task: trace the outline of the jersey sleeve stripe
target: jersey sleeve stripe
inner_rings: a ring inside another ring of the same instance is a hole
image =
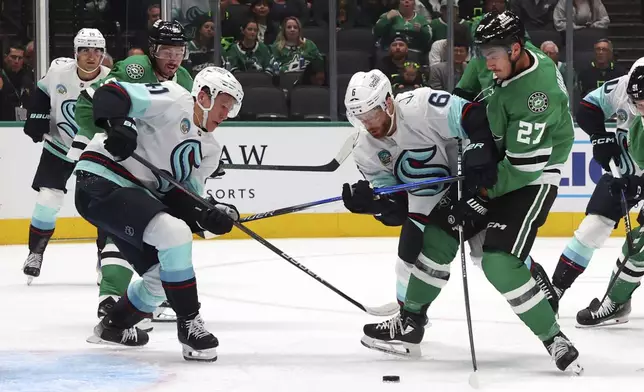
[[[549,148],[543,148],[523,153],[517,153],[510,151],[506,151],[506,155],[510,157],[517,158],[531,158],[541,156],[550,156],[552,152],[552,147],[547,147]]]
[[[547,161],[543,162],[538,162],[534,161],[528,162],[516,162],[511,158],[507,157],[508,161],[511,163],[514,168],[520,171],[525,172],[538,172],[543,171],[547,164]]]
[[[602,111],[602,109],[593,103],[585,100],[584,98],[580,103],[586,107],[590,109],[598,111]]]

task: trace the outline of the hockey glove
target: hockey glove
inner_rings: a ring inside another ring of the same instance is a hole
[[[210,190],[206,192],[209,194],[206,198],[207,201],[235,221],[239,221],[240,215],[238,211],[235,206],[231,204],[223,203],[216,201]]]
[[[107,138],[104,143],[105,148],[115,159],[118,162],[122,161],[130,157],[137,147],[137,131],[135,121],[131,118],[120,118],[116,119],[111,119],[106,128]]]
[[[638,201],[642,199],[644,188],[644,178],[636,175],[627,175],[621,178],[613,178],[610,183],[609,187],[611,194],[616,195],[620,195],[620,191],[624,191],[625,197],[629,200],[633,200]]]
[[[197,223],[201,228],[210,232],[214,234],[221,235],[228,233],[232,230],[233,226],[233,221],[228,217],[226,212],[224,212],[218,208],[203,210],[200,218]]]
[[[473,225],[484,219],[488,211],[489,198],[480,195],[476,195],[468,198],[463,198],[458,202],[456,204],[452,211],[452,213],[449,217],[455,220],[448,223],[452,224],[460,224],[464,226],[469,225]]]
[[[593,147],[593,157],[601,166],[604,170],[610,173],[609,163],[612,158],[618,166],[619,165],[621,152],[614,133],[608,132],[596,133],[589,136]]]
[[[480,188],[491,188],[496,184],[498,177],[498,151],[492,138],[479,141],[474,141],[465,148],[463,156],[464,190],[474,193]]]
[[[374,194],[369,182],[365,180],[361,180],[351,186],[347,183],[343,184],[342,198],[346,208],[353,213],[368,214],[377,214],[381,212],[381,210],[376,202]]]
[[[24,133],[32,139],[35,144],[43,140],[43,136],[49,132],[50,118],[50,113],[42,113],[30,112],[24,127]]]

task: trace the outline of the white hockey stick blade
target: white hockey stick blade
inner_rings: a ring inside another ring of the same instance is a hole
[[[335,160],[340,166],[346,159],[351,153],[357,141],[359,134],[360,133],[356,132],[348,138],[344,143],[337,155]]]
[[[480,385],[477,371],[473,371],[470,375],[468,381],[470,386],[475,389],[479,389],[480,387]]]
[[[365,306],[365,311],[369,314],[375,316],[383,317],[395,315],[400,311],[400,307],[398,303],[391,303],[376,307],[369,307]]]

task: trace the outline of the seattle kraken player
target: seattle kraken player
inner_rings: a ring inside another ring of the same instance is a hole
[[[232,221],[240,217],[234,206],[222,204],[211,210],[205,210],[186,194],[155,175],[148,169],[130,156],[135,152],[162,170],[167,171],[195,193],[202,195],[206,179],[217,170],[222,151],[212,132],[223,120],[237,116],[244,95],[240,83],[227,70],[209,66],[196,76],[191,94],[174,82],[163,82],[159,84],[135,84],[123,82],[111,82],[97,89],[93,98],[94,121],[107,132],[95,135],[82,154],[75,170],[77,177],[76,206],[81,216],[108,233],[142,279],[130,283],[126,293],[94,329],[94,335],[87,339],[92,343],[110,342],[130,346],[140,346],[148,343],[148,334],[133,326],[167,298],[177,316],[178,337],[186,360],[213,361],[217,359],[218,340],[206,330],[200,314],[195,274],[192,264],[192,233],[204,230],[223,235],[232,229]]]
[[[49,135],[44,144],[39,164],[31,187],[38,192],[36,205],[33,213],[29,230],[29,254],[22,270],[28,277],[28,285],[33,278],[39,276],[43,260],[43,254],[55,228],[56,216],[62,206],[66,187],[66,183],[72,172],[74,164],[66,155],[78,130],[74,115],[77,97],[86,88],[109,73],[109,69],[101,65],[105,52],[105,40],[99,30],[85,28],[80,30],[74,39],[75,58],[59,58],[54,60],[45,76],[38,82],[32,100],[24,131],[36,143],[43,141],[45,133]]]

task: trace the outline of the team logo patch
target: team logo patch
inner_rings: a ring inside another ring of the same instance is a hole
[[[382,150],[378,152],[377,155],[381,163],[386,166],[386,165],[390,164],[392,160],[392,156],[390,152],[386,150]]]
[[[535,113],[541,113],[547,110],[549,104],[547,95],[542,92],[533,92],[529,97],[527,102],[529,110]]]
[[[628,118],[628,116],[627,112],[623,109],[619,109],[616,113],[617,120],[621,122],[625,122]]]
[[[190,121],[186,118],[185,118],[181,120],[180,125],[180,129],[182,134],[187,134],[190,130]]]
[[[143,66],[139,64],[131,64],[127,65],[125,70],[127,75],[130,79],[137,80],[141,79],[144,75],[145,74],[145,70]]]
[[[59,94],[63,95],[67,93],[67,90],[65,86],[61,84],[59,84],[56,86],[56,90]]]

